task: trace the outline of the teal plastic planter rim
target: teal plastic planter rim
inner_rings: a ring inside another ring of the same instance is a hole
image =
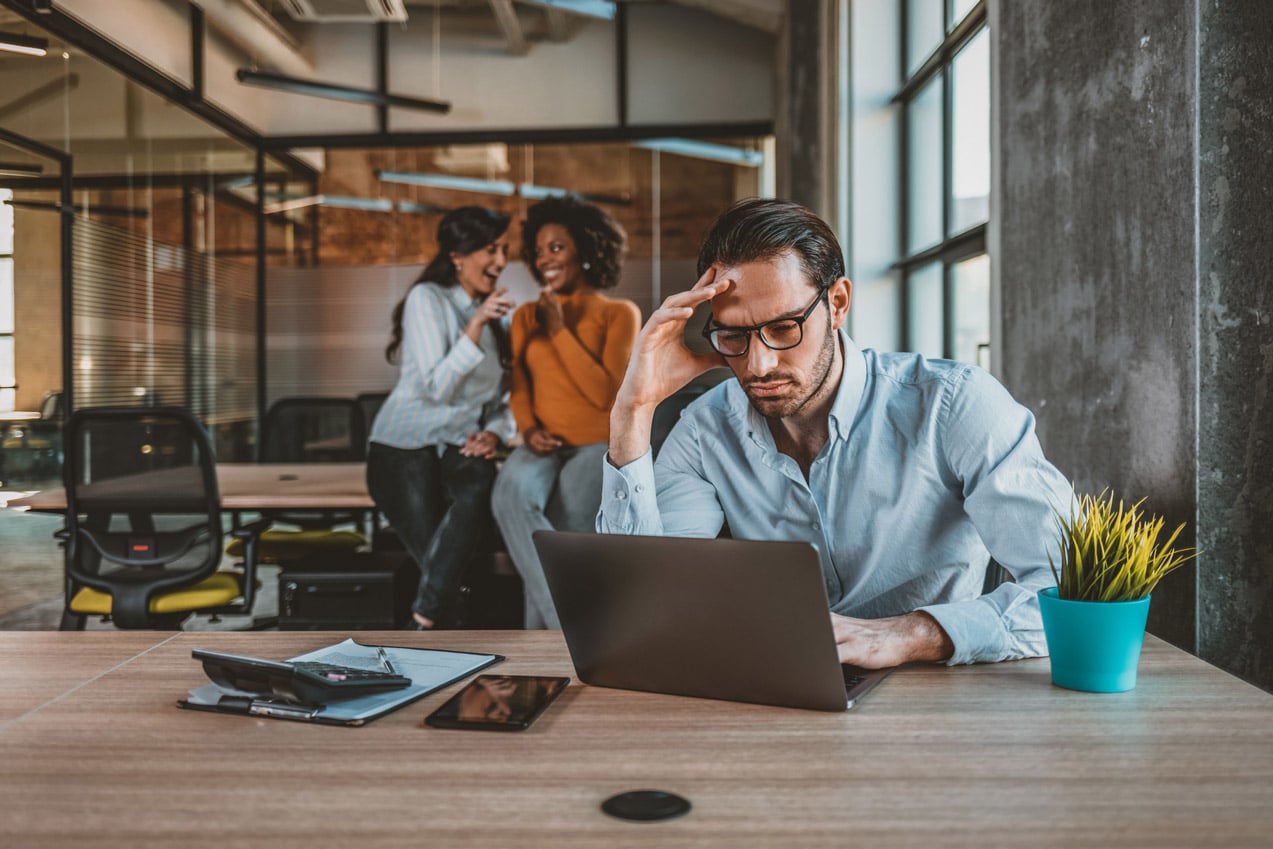
[[[1040,595],[1046,595],[1056,603],[1065,604],[1090,604],[1113,605],[1135,605],[1142,604],[1152,599],[1152,594],[1137,599],[1114,601],[1084,600],[1066,599],[1059,597],[1059,588],[1054,586],[1042,589],[1037,593]]]

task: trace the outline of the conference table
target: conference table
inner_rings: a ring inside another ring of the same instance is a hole
[[[207,679],[189,653],[195,646],[279,659],[341,641],[348,633],[7,633],[0,635],[0,842],[12,847],[360,847],[856,847],[1268,847],[1273,840],[1273,697],[1155,638],[1147,638],[1136,689],[1110,696],[1067,691],[1051,684],[1047,659],[958,667],[918,665],[897,670],[850,712],[826,713],[591,687],[577,681],[525,732],[435,730],[421,720],[461,686],[458,682],[357,729],[180,710],[175,701]],[[560,632],[357,632],[360,642],[503,653],[508,659],[488,671],[511,674],[574,674]],[[677,793],[692,802],[690,813],[668,821],[639,823],[610,818],[598,806],[611,795],[640,788]]]
[[[343,509],[369,510],[375,508],[365,481],[365,463],[264,464],[244,463],[218,463],[216,467],[220,504],[224,511]],[[179,469],[141,473],[93,485],[105,490],[116,490],[131,494],[153,493],[161,497],[173,478],[184,478],[198,473],[196,468]],[[65,512],[66,497],[64,488],[53,488],[7,502],[9,507],[44,512]]]

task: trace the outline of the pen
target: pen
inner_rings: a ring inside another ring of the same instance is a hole
[[[383,647],[377,646],[376,650],[379,658],[386,670],[392,674],[398,674],[390,661]]]

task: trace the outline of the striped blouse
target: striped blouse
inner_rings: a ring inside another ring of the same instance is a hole
[[[443,287],[431,282],[412,287],[404,305],[400,376],[373,423],[369,440],[400,449],[416,449],[427,446],[461,445],[471,433],[489,429],[507,443],[517,432],[507,405],[505,371],[500,362],[496,340],[489,326],[482,329],[480,347],[463,332],[481,302],[470,297],[461,286]]]

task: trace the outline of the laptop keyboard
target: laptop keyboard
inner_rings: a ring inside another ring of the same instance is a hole
[[[846,693],[851,693],[855,687],[865,679],[865,675],[859,670],[849,666],[841,665],[846,691]]]

